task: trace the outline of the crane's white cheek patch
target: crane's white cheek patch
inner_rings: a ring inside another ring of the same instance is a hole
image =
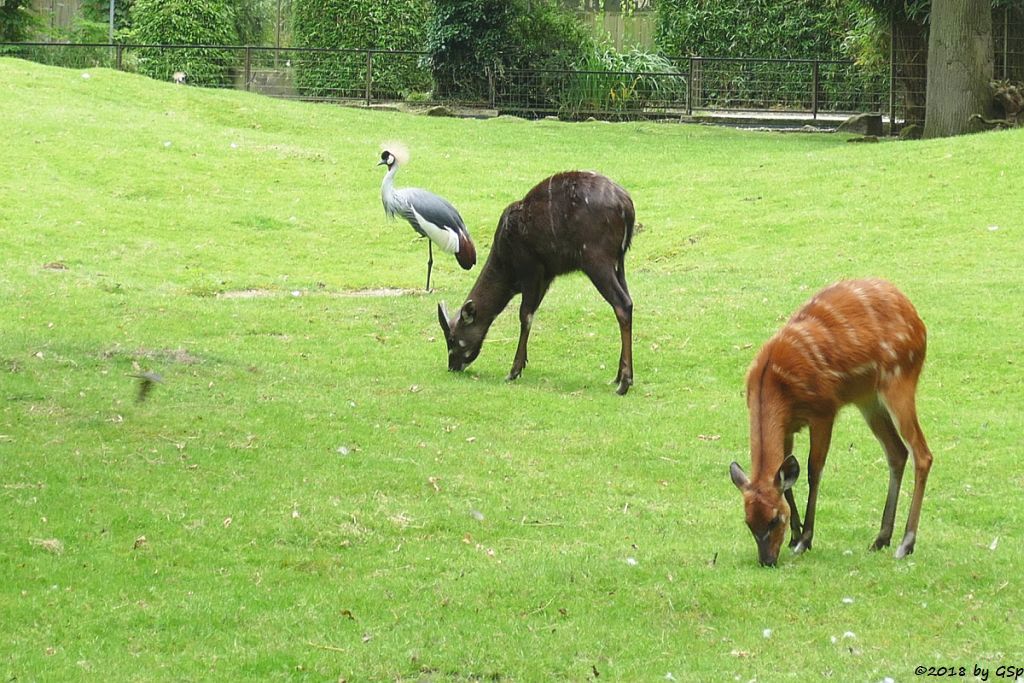
[[[459,248],[459,244],[458,235],[452,230],[437,226],[427,220],[412,207],[412,212],[418,223],[430,240],[445,252],[453,254],[458,252]]]

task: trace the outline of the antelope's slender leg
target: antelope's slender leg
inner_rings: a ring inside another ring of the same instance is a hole
[[[906,442],[913,457],[915,466],[915,485],[904,537],[895,554],[898,559],[913,553],[925,488],[933,458],[917,419],[915,399],[916,384],[920,369],[915,373],[909,374],[895,380],[882,391],[888,409],[899,429],[900,434]]]
[[[796,548],[800,540],[802,530],[799,511],[792,488],[788,488],[784,493],[785,499],[790,508],[790,524],[791,534],[789,546],[791,549]],[[794,437],[793,433],[788,433],[785,438],[784,443],[784,455],[788,456],[793,454]]]
[[[624,396],[633,382],[632,345],[632,317],[633,303],[629,294],[620,282],[616,272],[605,264],[592,264],[584,264],[583,269],[600,293],[613,308],[620,327],[621,347],[618,371],[615,380],[618,384],[617,393]]]
[[[894,528],[895,516],[901,484],[909,451],[900,438],[889,412],[877,399],[872,403],[860,407],[866,421],[885,452],[890,470],[889,485],[879,533],[870,549],[876,550],[889,546]]]
[[[810,439],[810,448],[807,477],[809,488],[806,511],[799,543],[794,549],[795,553],[800,553],[811,548],[813,539],[817,496],[822,472],[824,467],[830,445],[835,416],[831,415],[811,421],[809,425]]]
[[[545,295],[553,278],[546,277],[542,274],[528,280],[524,285],[519,313],[520,325],[520,336],[513,365],[506,379],[510,381],[517,379],[521,374],[528,361],[527,352],[527,345],[534,315]]]

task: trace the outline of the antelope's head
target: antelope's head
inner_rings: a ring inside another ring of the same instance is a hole
[[[764,566],[775,566],[785,536],[790,514],[790,508],[784,497],[784,493],[794,485],[799,476],[799,464],[794,456],[790,455],[785,458],[771,481],[766,483],[752,483],[739,465],[735,462],[731,463],[730,474],[733,482],[743,495],[746,522],[757,544],[759,563]]]
[[[473,362],[479,355],[488,326],[477,320],[476,307],[472,299],[468,299],[462,306],[456,316],[449,318],[444,302],[438,303],[438,319],[445,336],[448,353],[448,363],[449,371],[457,372],[463,370]]]

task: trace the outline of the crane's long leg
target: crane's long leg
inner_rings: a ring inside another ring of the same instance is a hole
[[[428,239],[428,263],[427,274],[426,291],[430,293],[430,280],[433,261],[432,252],[432,242]]]

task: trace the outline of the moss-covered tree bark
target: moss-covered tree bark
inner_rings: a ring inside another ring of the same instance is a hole
[[[970,132],[971,115],[991,116],[992,102],[989,84],[993,76],[992,14],[990,0],[932,0],[930,25],[926,111],[924,137],[929,138],[953,136]]]

